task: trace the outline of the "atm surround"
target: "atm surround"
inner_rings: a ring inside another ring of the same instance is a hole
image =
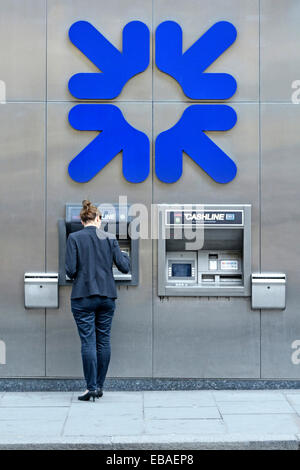
[[[201,205],[197,204],[189,205],[174,205],[160,204],[158,208],[159,224],[158,255],[158,296],[250,296],[251,254],[251,205]],[[192,244],[190,236],[195,236],[197,231],[204,238],[200,247]]]
[[[111,232],[116,235],[121,250],[125,251],[129,255],[131,263],[131,271],[127,274],[122,273],[113,265],[113,274],[116,282],[120,285],[129,285],[133,286],[138,285],[139,279],[139,240],[131,238],[129,232],[129,225],[132,219],[128,214],[129,210],[129,206],[115,204],[103,205],[101,204],[100,208],[102,216],[102,223],[101,227],[104,231]],[[65,219],[58,219],[59,247],[59,285],[71,285],[72,281],[67,276],[65,270],[66,242],[70,233],[83,229],[80,217],[81,204],[76,204],[68,203],[66,206],[66,214]]]

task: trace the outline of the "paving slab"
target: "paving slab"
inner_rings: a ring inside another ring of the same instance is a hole
[[[212,391],[215,400],[218,402],[223,401],[231,401],[229,402],[238,401],[262,401],[260,400],[269,401],[285,401],[286,399],[285,395],[280,391],[276,390],[272,391],[266,391],[262,390],[254,391],[249,390],[245,391],[241,390],[234,390],[230,391]]]
[[[161,419],[167,419],[171,420],[178,419],[206,419],[204,418],[213,419],[220,419],[221,417],[219,412],[216,406],[204,407],[169,407],[145,408],[145,413],[144,415],[146,420]]]
[[[122,435],[126,435],[131,434],[138,435],[142,433],[144,428],[142,419],[134,419],[114,418],[110,420],[104,419],[100,417],[95,417],[88,422],[85,426],[83,423],[82,418],[78,418],[74,417],[69,418],[66,424],[63,435],[66,437],[71,436],[109,436],[117,434]]]
[[[286,393],[285,395],[287,399],[291,404],[298,405],[300,406],[300,393],[296,393],[292,394],[290,393]]]
[[[221,419],[192,419],[188,420],[182,419],[176,419],[172,420],[150,420],[145,422],[145,434],[154,434],[158,435],[165,434],[169,435],[171,434],[176,435],[209,434],[213,434],[226,433],[226,427]]]
[[[94,403],[90,402],[82,402],[71,406],[69,412],[67,421],[64,430],[64,436],[109,436],[117,433],[121,435],[128,434],[139,434],[143,432],[143,411],[142,404],[138,405],[134,403],[127,403],[122,402],[118,404],[114,403],[106,404],[104,401],[98,400]]]
[[[13,437],[11,438],[24,437],[30,438],[45,436],[45,437],[54,436],[60,436],[68,413],[68,407],[59,407],[55,408],[51,407],[44,408],[40,407],[32,408],[14,408],[4,407],[0,409],[0,443],[4,437]]]
[[[108,403],[103,400],[99,399],[94,402],[80,402],[70,405],[69,418],[76,417],[88,419],[97,416],[104,418],[115,418],[130,417],[135,419],[138,418],[142,418],[143,414],[143,407],[142,400],[135,403],[127,403],[123,402],[117,403]]]
[[[298,415],[300,415],[300,404],[298,405],[292,405],[292,406],[294,410],[297,414]]]
[[[243,415],[244,414],[280,414],[295,413],[295,411],[291,405],[286,401],[278,401],[247,401],[225,402],[218,402],[218,406],[219,410],[222,415],[235,414]]]
[[[300,420],[299,416],[291,414],[257,414],[253,415],[246,414],[242,415],[224,415],[223,419],[229,433],[257,433],[255,434],[263,433],[272,435],[282,433],[283,431],[288,434],[296,434],[300,432]]]
[[[61,407],[70,406],[73,396],[73,392],[26,392],[22,393],[18,392],[11,392],[5,394],[2,398],[0,402],[0,407]]]
[[[215,405],[215,401],[212,392],[208,391],[171,391],[167,393],[163,391],[157,392],[144,392],[144,407],[173,407],[177,406],[181,407],[200,406],[211,406]]]

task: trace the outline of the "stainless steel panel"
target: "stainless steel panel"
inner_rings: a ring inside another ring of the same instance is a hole
[[[262,101],[286,101],[291,102],[291,97],[293,92],[292,85],[293,81],[299,79],[300,59],[299,49],[300,45],[300,32],[299,28],[300,18],[300,4],[299,0],[261,0],[261,23],[260,36],[261,58],[260,78],[261,82],[261,97]]]
[[[299,189],[300,165],[298,156],[300,151],[300,139],[299,130],[300,110],[298,106],[290,104],[263,104],[262,109],[262,207],[262,270],[269,271],[283,272],[287,274],[287,306],[285,311],[266,311],[262,313],[262,377],[267,378],[300,378],[300,366],[292,363],[293,342],[300,339],[299,299],[300,271],[299,267],[300,257],[300,246],[299,242],[300,224]]]
[[[150,176],[143,184],[130,184],[123,178],[121,156],[118,156],[109,164],[92,180],[86,184],[74,183],[67,174],[68,162],[97,134],[93,132],[80,132],[71,128],[67,120],[67,115],[72,103],[50,103],[48,107],[48,161],[47,165],[48,177],[47,192],[48,196],[47,211],[47,269],[56,271],[58,267],[58,238],[57,219],[64,217],[66,202],[80,202],[85,198],[104,203],[117,203],[120,194],[128,197],[128,203],[141,202],[149,206],[152,193],[152,182]],[[140,285],[135,287],[120,287],[118,305],[113,324],[112,341],[112,361],[109,373],[115,376],[151,376],[152,364],[152,289],[151,240],[140,240]],[[75,325],[70,310],[70,287],[60,288],[60,307],[58,311],[47,311],[47,376],[82,376],[79,342]],[[133,125],[137,125],[150,136],[152,132],[151,105],[146,103],[125,103],[120,107]]]
[[[171,298],[161,301],[155,296],[154,301],[154,376],[159,377],[238,378],[258,378],[260,369],[260,341],[259,312],[251,312],[249,299],[231,298],[208,299],[202,298]]]
[[[45,235],[44,206],[44,163],[45,141],[44,137],[45,115],[45,104],[20,104],[10,103],[0,105],[0,158],[1,162],[0,193],[1,240],[0,287],[0,337],[6,344],[7,365],[0,365],[0,376],[45,376],[45,310],[24,310],[24,272],[29,270],[36,271],[44,271]]]
[[[68,30],[75,21],[83,20],[91,22],[110,41],[120,50],[122,49],[122,29],[129,21],[138,20],[144,22],[151,31],[152,19],[152,0],[102,0],[55,0],[48,0],[48,40],[47,44],[48,56],[48,100],[75,100],[68,90],[68,82],[71,76],[76,73],[94,72],[98,70],[68,39]],[[126,84],[118,99],[123,101],[146,100],[152,100],[152,68],[150,59],[150,64],[145,72],[134,77]]]
[[[0,74],[0,80],[4,81],[6,88],[6,101],[40,101],[45,99],[46,79],[46,52],[45,48],[46,40],[46,0],[0,0],[0,61],[1,65]]]
[[[237,91],[231,101],[258,101],[259,89],[259,0],[232,0],[225,2],[221,0],[208,1],[200,0],[154,0],[154,29],[163,21],[170,20],[178,22],[183,30],[183,51],[188,48],[210,27],[218,21],[226,20],[233,23],[239,33],[233,45],[208,68],[209,72],[229,73],[233,75],[237,81],[238,86]],[[170,101],[187,100],[179,84],[171,77],[154,68],[154,100]]]
[[[154,376],[199,377],[259,377],[260,333],[260,314],[250,310],[250,299],[218,299],[179,298],[160,301],[157,295],[157,254],[156,245],[153,255],[154,286]],[[154,178],[154,202],[162,203],[237,204],[248,203],[252,204],[252,270],[257,270],[259,263],[259,120],[257,104],[233,104],[238,116],[238,121],[235,127],[228,132],[212,132],[207,134],[237,163],[238,171],[236,179],[226,185],[216,183],[193,162],[188,156],[184,157],[183,174],[180,180],[173,184],[164,184]],[[154,108],[155,127],[154,134],[156,135],[177,121],[186,105],[182,103],[156,104]]]

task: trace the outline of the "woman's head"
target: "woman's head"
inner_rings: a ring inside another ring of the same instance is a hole
[[[80,212],[80,217],[83,224],[84,225],[89,225],[87,224],[95,225],[100,228],[101,220],[101,214],[97,207],[92,204],[89,200],[83,200],[82,203],[82,208]]]

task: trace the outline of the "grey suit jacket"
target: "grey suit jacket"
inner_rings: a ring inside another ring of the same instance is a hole
[[[130,260],[126,253],[121,252],[118,242],[114,235],[97,229],[93,226],[88,226],[81,230],[70,234],[67,241],[66,258],[66,273],[73,281],[73,285],[71,297],[72,299],[98,295],[113,298],[117,297],[116,288],[112,270],[113,262],[121,272],[128,273],[130,269]]]

